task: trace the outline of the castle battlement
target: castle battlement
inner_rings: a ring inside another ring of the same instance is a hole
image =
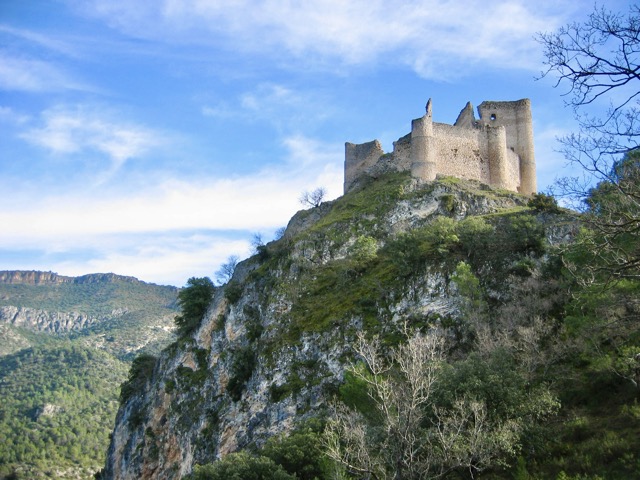
[[[533,131],[530,99],[514,101],[485,101],[478,106],[479,119],[475,119],[473,107],[470,102],[464,107],[453,125],[433,122],[431,100],[428,100],[424,117],[412,120],[411,132],[396,141],[392,153],[386,155],[378,140],[360,144],[345,143],[345,174],[344,193],[354,188],[362,177],[375,177],[383,172],[394,171],[410,171],[413,177],[426,181],[434,180],[438,174],[480,181],[496,187],[528,194],[536,193],[536,173],[533,140]]]

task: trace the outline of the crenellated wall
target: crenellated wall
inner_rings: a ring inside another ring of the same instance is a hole
[[[411,133],[394,142],[393,153],[385,155],[378,140],[358,145],[347,143],[345,150],[345,193],[358,184],[358,180],[364,176],[376,176],[383,171],[411,171],[413,177],[427,181],[434,180],[438,174],[480,181],[497,187],[528,194],[536,193],[536,180],[531,109],[529,99],[510,102],[483,102],[478,108],[480,118],[476,120],[470,102],[460,113],[454,125],[432,122],[431,100],[427,103],[425,116],[412,121]]]

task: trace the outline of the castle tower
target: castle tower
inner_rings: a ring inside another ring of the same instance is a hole
[[[410,169],[413,177],[425,180],[432,180],[436,179],[437,169],[435,155],[435,140],[433,136],[433,127],[432,118],[431,99],[429,99],[426,106],[426,113],[423,117],[412,120],[410,158],[411,164]]]
[[[510,102],[502,102],[486,101],[479,105],[478,110],[483,124],[491,127],[504,126],[506,131],[506,146],[514,151],[520,158],[520,193],[529,195],[537,192],[536,171],[533,138],[533,132],[531,108],[531,103],[528,98],[516,101]]]
[[[494,126],[486,126],[487,143],[489,162],[490,185],[500,188],[508,188],[507,154],[506,129],[503,125]]]

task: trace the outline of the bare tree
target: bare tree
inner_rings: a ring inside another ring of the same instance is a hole
[[[566,86],[567,105],[573,109],[580,126],[580,132],[561,139],[567,158],[582,165],[586,171],[600,179],[612,180],[609,176],[611,158],[637,149],[640,136],[639,82],[640,78],[640,6],[631,4],[627,15],[611,12],[603,7],[595,8],[584,23],[573,23],[561,28],[557,32],[539,34],[537,38],[544,48],[546,70],[542,76],[557,76],[556,86]],[[610,105],[604,116],[593,116],[585,112],[585,108],[596,104],[601,100],[609,101]]]
[[[308,191],[304,191],[299,198],[300,203],[305,206],[312,207],[318,207],[322,202],[326,196],[327,192],[324,187],[319,187],[311,192]]]
[[[235,269],[239,261],[239,257],[236,255],[232,255],[228,257],[226,262],[221,265],[220,269],[216,271],[215,275],[217,280],[219,284],[223,284],[228,282],[232,277],[235,271]]]
[[[583,219],[594,234],[584,237],[585,245],[595,254],[598,271],[587,271],[594,278],[603,270],[608,278],[640,278],[640,253],[637,240],[640,234],[640,7],[631,3],[627,14],[614,13],[602,7],[594,9],[585,22],[570,24],[553,33],[539,34],[538,39],[544,49],[546,70],[543,75],[557,76],[556,86],[566,86],[567,105],[573,108],[580,131],[560,139],[564,155],[571,162],[581,167],[583,176],[562,178],[553,190],[554,194],[567,198],[574,207],[586,213]],[[597,107],[604,102],[610,102],[603,116],[589,113],[592,107]]]
[[[349,474],[372,480],[412,480],[442,477],[454,472],[472,480],[489,467],[503,465],[517,454],[522,445],[522,436],[527,427],[556,411],[558,404],[546,388],[535,388],[523,399],[518,392],[517,406],[498,413],[495,409],[500,386],[485,398],[472,388],[447,385],[447,381],[455,371],[446,366],[444,332],[435,329],[426,334],[413,333],[404,328],[406,342],[395,348],[386,349],[377,336],[370,339],[360,332],[354,348],[361,362],[350,366],[348,371],[359,383],[367,386],[367,394],[373,408],[361,413],[342,404],[335,405],[325,432],[326,453]],[[463,384],[474,385],[480,380],[463,367],[463,376],[454,377]],[[495,411],[490,411],[487,404],[492,397]],[[521,387],[528,381],[521,377]],[[504,405],[517,400],[511,397]],[[514,362],[513,369],[520,369]]]
[[[390,356],[385,356],[378,336],[369,340],[360,332],[354,349],[363,362],[362,366],[352,365],[350,372],[368,386],[368,393],[381,419],[381,431],[377,438],[367,426],[362,416],[343,407],[337,409],[335,418],[328,423],[327,434],[328,455],[343,466],[351,473],[378,479],[395,478],[422,478],[434,465],[421,431],[427,409],[432,400],[433,386],[443,361],[444,337],[437,332],[427,335],[416,334],[409,337],[406,343],[393,350]],[[398,369],[395,375],[390,374],[392,369]]]

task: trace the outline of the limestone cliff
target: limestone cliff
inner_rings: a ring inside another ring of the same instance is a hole
[[[142,380],[136,393],[123,399],[115,424],[103,479],[177,479],[189,473],[196,463],[206,463],[244,447],[260,445],[270,436],[286,430],[305,418],[323,415],[329,398],[339,389],[346,365],[354,358],[350,345],[358,330],[364,329],[392,337],[403,322],[416,326],[446,321],[454,322],[459,317],[461,298],[450,277],[458,261],[470,261],[478,272],[485,271],[484,284],[495,300],[503,303],[513,294],[512,287],[527,277],[543,258],[542,242],[561,242],[572,233],[569,225],[549,216],[540,215],[526,207],[527,198],[511,192],[493,190],[483,184],[448,179],[423,185],[405,175],[390,175],[316,208],[295,214],[282,238],[260,248],[255,256],[239,264],[231,281],[217,292],[197,332],[162,351],[150,376]],[[509,236],[514,225],[537,232],[526,241]]]
[[[16,327],[21,327],[40,332],[55,333],[60,333],[81,330],[99,322],[114,319],[128,312],[126,309],[113,310],[111,314],[103,317],[97,317],[75,312],[51,312],[44,310],[24,307],[8,306],[0,306],[0,323],[6,323]]]

